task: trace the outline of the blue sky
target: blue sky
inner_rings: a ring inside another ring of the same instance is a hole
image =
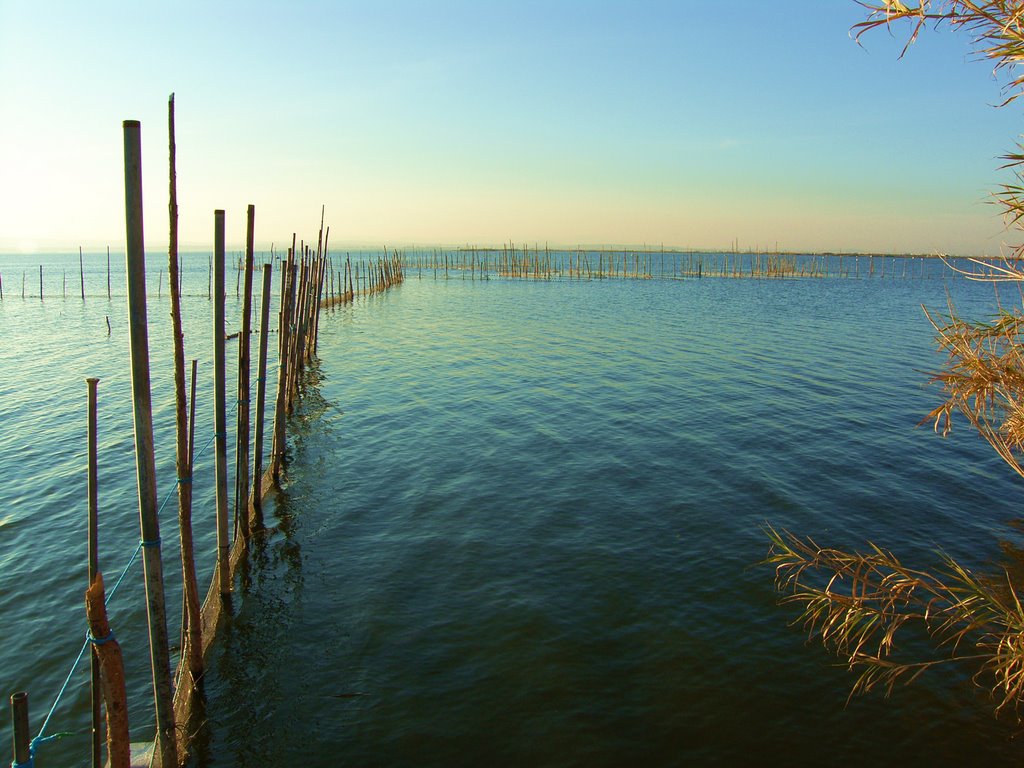
[[[213,209],[227,209],[229,241],[243,241],[245,205],[256,204],[259,247],[315,235],[323,203],[336,245],[495,244],[509,241],[568,245],[660,245],[701,248],[763,248],[996,254],[1008,236],[988,196],[1005,177],[997,169],[1019,134],[1019,107],[993,108],[1003,98],[990,63],[973,59],[967,37],[947,31],[926,35],[900,60],[905,30],[875,31],[859,49],[848,33],[864,12],[853,0],[698,2],[519,2],[71,3],[0,2],[0,251],[124,245],[121,120],[142,120],[147,241],[153,249],[166,246],[166,99],[176,92],[181,242],[198,249],[210,246]]]

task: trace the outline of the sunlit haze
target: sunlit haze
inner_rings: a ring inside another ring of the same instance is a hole
[[[968,37],[947,30],[926,34],[900,59],[907,29],[874,32],[858,47],[848,32],[864,13],[852,0],[816,2],[546,2],[28,3],[0,0],[0,252],[124,246],[122,119],[142,121],[148,247],[167,247],[167,98],[176,93],[181,245],[206,249],[212,238],[214,208],[226,208],[230,245],[243,242],[245,206],[255,203],[258,248],[314,235],[323,204],[337,245],[491,245],[509,241],[558,245],[661,245],[686,248],[996,254],[1007,235],[989,196],[1002,180],[1000,156],[1013,149],[1019,126],[1018,107],[994,108],[1004,97],[988,63],[971,56]]]

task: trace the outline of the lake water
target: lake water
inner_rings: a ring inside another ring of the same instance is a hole
[[[948,289],[967,315],[986,317],[994,306],[993,287],[943,279],[468,280],[436,280],[428,269],[389,292],[323,314],[319,356],[292,424],[287,487],[268,506],[268,523],[236,588],[235,613],[216,646],[207,683],[209,725],[197,742],[196,766],[359,765],[604,765],[795,764],[953,765],[1019,763],[1016,725],[994,720],[990,700],[967,681],[934,674],[894,693],[845,701],[854,678],[789,623],[794,611],[777,606],[762,527],[766,521],[841,547],[880,543],[914,565],[935,565],[939,548],[977,568],[993,568],[1022,544],[1016,531],[1021,485],[965,423],[945,441],[917,423],[938,401],[923,372],[941,364],[920,305],[944,308]],[[123,297],[106,298],[105,267],[93,256],[90,297],[27,298],[8,279],[39,260],[0,259],[6,294],[0,306],[0,468],[0,615],[16,639],[0,646],[0,679],[6,691],[29,690],[35,732],[81,643],[85,558],[85,375],[100,376],[101,565],[109,584],[138,539]],[[136,565],[111,606],[111,620],[126,653],[134,738],[153,735],[141,570]],[[155,297],[150,304],[161,495],[173,487],[173,418],[166,291]],[[187,356],[210,361],[206,256],[194,256],[186,282]],[[213,567],[212,467],[195,474],[202,586]],[[84,667],[48,731],[82,731],[87,725]],[[40,748],[40,765],[85,764],[86,737],[78,733]],[[211,398],[201,393],[197,447],[212,430]],[[164,547],[172,606],[179,599],[175,551]],[[77,269],[77,254],[44,267]]]

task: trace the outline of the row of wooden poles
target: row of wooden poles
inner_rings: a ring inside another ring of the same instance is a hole
[[[335,270],[333,256],[326,253],[326,243],[324,247],[327,260],[323,289],[333,303],[342,303],[359,295],[369,295],[383,290],[399,281],[398,275],[405,260],[404,254],[398,251],[388,252],[386,248],[381,256],[353,260],[348,253],[342,269]],[[29,294],[27,287],[27,271],[23,271],[21,293],[21,298],[45,298],[43,265],[38,266],[38,294]],[[85,275],[82,251],[79,247],[80,287],[81,300],[86,301]],[[245,270],[245,258],[239,258],[237,269],[236,296],[241,296],[241,280]],[[108,300],[112,298],[111,283],[110,252],[107,248],[106,288]],[[207,294],[212,300],[213,292],[213,256],[210,254]],[[67,271],[63,269],[60,296],[67,298]],[[158,274],[157,291],[158,298],[162,297],[163,284],[163,269]],[[177,283],[178,294],[183,295],[183,277],[179,268]],[[283,259],[271,252],[270,264],[283,263]],[[3,300],[3,279],[0,273],[0,300]],[[299,252],[306,253],[306,248],[303,244]]]
[[[82,300],[86,300],[84,264],[82,250],[80,246],[79,251],[80,292]],[[107,293],[108,299],[111,298],[110,252],[108,246],[107,253]],[[39,265],[38,269],[39,279],[39,291],[38,298],[43,300],[44,296],[43,265]],[[21,293],[21,298],[26,298],[27,272],[23,270]],[[66,299],[67,293],[67,273],[64,269],[62,283],[62,294]],[[2,274],[0,274],[0,300],[4,299]]]
[[[360,290],[350,268],[346,290],[329,290],[327,244],[322,218],[316,249],[292,245],[281,265],[280,310],[278,320],[279,361],[269,463],[263,466],[269,328],[273,264],[263,264],[253,446],[250,466],[250,349],[254,264],[254,206],[248,206],[242,311],[238,341],[238,365],[233,526],[228,519],[227,427],[225,293],[225,213],[214,211],[213,296],[215,462],[216,566],[205,600],[200,604],[192,528],[192,511],[197,361],[192,359],[190,396],[186,398],[186,375],[179,284],[173,94],[168,109],[170,169],[170,238],[168,266],[173,338],[176,417],[176,486],[183,589],[182,646],[176,670],[172,676],[167,625],[152,421],[142,208],[141,129],[138,121],[124,121],[127,298],[140,529],[140,552],[144,572],[157,734],[153,746],[153,765],[165,768],[186,762],[196,706],[202,697],[204,667],[221,619],[229,609],[234,573],[255,530],[263,527],[263,499],[278,483],[285,460],[286,420],[299,399],[304,367],[317,352],[320,313],[323,305],[351,302],[357,294],[381,291],[402,281],[399,255],[379,259],[365,289]],[[120,648],[107,619],[102,574],[98,571],[96,424],[97,379],[88,379],[89,430],[88,499],[89,530],[87,612],[92,673],[92,767],[101,767],[104,740],[110,768],[127,768],[131,759],[125,679]],[[29,737],[28,694],[19,691],[11,696],[14,767],[31,765],[40,737]]]
[[[472,279],[487,277],[597,279],[615,278],[654,279],[719,277],[738,278],[783,278],[818,277],[917,279],[958,277],[958,271],[925,267],[932,257],[850,254],[708,253],[673,250],[553,250],[549,248],[510,245],[499,248],[465,248],[453,251],[434,249],[427,251],[384,251],[382,256],[353,260],[349,253],[337,267],[329,254],[324,288],[333,304],[349,296],[371,294],[388,286],[398,270],[416,271],[421,278],[424,271],[448,280],[453,272]],[[81,300],[86,298],[84,269],[79,248]],[[240,295],[244,261],[239,259],[235,295]],[[108,247],[106,285],[108,300],[111,296],[110,256]],[[207,294],[212,299],[213,259],[210,255]],[[27,298],[27,271],[22,272],[21,298]],[[44,298],[43,268],[40,264],[38,298]],[[63,272],[62,295],[67,298],[67,272]],[[157,295],[162,296],[163,270],[158,276]],[[0,301],[3,297],[3,280],[0,274]],[[271,263],[282,261],[271,252]]]
[[[775,278],[826,277],[865,278],[884,277],[905,279],[950,276],[947,270],[926,270],[926,263],[937,259],[919,256],[850,255],[842,254],[708,253],[673,250],[553,250],[547,247],[506,245],[501,248],[465,248],[454,251],[436,250],[403,253],[403,266],[411,273],[449,279],[453,272],[470,279],[495,277],[538,279],[596,279],[619,278],[629,279],[726,277],[731,278]]]

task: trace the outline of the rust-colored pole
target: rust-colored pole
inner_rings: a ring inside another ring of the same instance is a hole
[[[97,392],[98,378],[86,378],[88,394],[88,423],[87,432],[88,454],[87,481],[88,515],[88,578],[90,586],[98,573],[98,484],[97,435]],[[94,647],[90,656],[91,752],[91,768],[102,768],[101,748],[102,744],[102,734],[101,709],[102,693],[100,675],[100,663]]]

